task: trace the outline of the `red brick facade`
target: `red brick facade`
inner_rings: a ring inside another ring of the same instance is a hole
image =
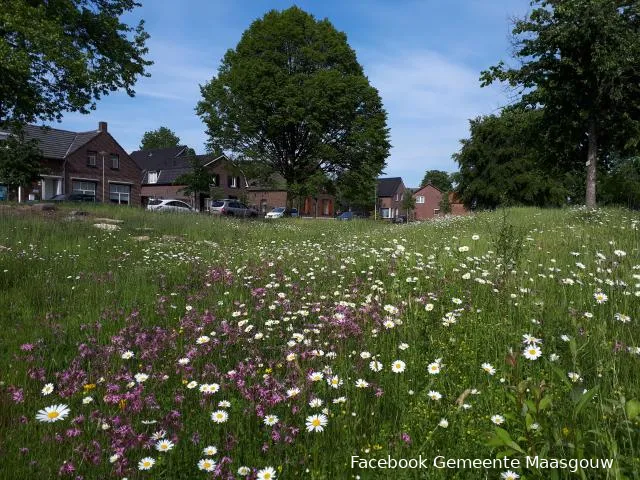
[[[415,200],[415,220],[425,220],[444,215],[440,210],[440,206],[443,194],[440,190],[429,184],[416,191],[413,195]],[[469,213],[453,192],[449,192],[450,211],[450,215],[464,215]]]
[[[302,199],[295,199],[293,202],[293,207],[297,208],[300,215],[304,216],[319,217],[333,217],[335,212],[335,199],[332,195],[326,194],[320,194],[317,198],[309,197]],[[250,188],[247,193],[247,203],[255,208],[260,212],[265,214],[274,208],[279,207],[283,207],[287,205],[287,192],[284,190],[263,190]]]
[[[141,189],[140,182],[141,172],[136,164],[108,132],[102,131],[99,135],[68,156],[64,164],[64,192],[70,193],[74,191],[74,183],[90,182],[95,183],[96,202],[117,203],[120,197],[120,203],[127,203],[124,192],[129,188],[130,205],[140,205],[140,195]],[[90,155],[96,154],[96,166],[90,166],[88,160]],[[114,185],[124,186],[122,195],[112,191]],[[115,161],[114,156],[117,156],[117,167],[114,165]]]

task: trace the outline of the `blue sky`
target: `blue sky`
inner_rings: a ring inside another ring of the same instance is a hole
[[[379,90],[387,113],[393,147],[385,170],[386,176],[401,176],[407,186],[417,186],[427,169],[457,170],[457,166],[450,156],[459,149],[459,140],[468,135],[468,119],[495,112],[510,101],[508,91],[502,86],[479,88],[479,72],[502,59],[509,60],[511,48],[509,40],[510,18],[524,15],[529,9],[529,0],[322,0],[300,0],[294,4],[320,18],[328,18],[337,29],[345,32],[373,86]],[[57,128],[82,131],[95,129],[99,120],[108,121],[109,130],[128,152],[136,150],[145,131],[167,126],[199,153],[204,153],[205,132],[203,123],[193,110],[200,97],[199,86],[214,77],[226,49],[235,47],[244,29],[270,9],[286,9],[295,3],[289,1],[261,0],[142,0],[143,6],[127,16],[126,20],[144,18],[149,35],[149,56],[155,63],[150,69],[151,77],[138,80],[134,99],[118,92],[100,100],[96,110],[89,115],[67,114]]]

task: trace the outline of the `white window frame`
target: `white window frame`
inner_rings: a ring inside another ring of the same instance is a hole
[[[78,193],[96,196],[97,182],[80,180],[72,180],[72,193]],[[76,184],[80,184],[79,187],[81,188],[75,188]],[[86,188],[92,186],[94,189]]]
[[[151,184],[155,184],[158,182],[159,174],[161,172],[157,171],[149,171],[147,177],[147,183]]]
[[[435,208],[433,211],[434,215],[438,215],[440,214],[440,210],[439,208]]]
[[[380,208],[380,212],[381,218],[391,218],[391,209],[389,208]]]
[[[92,151],[87,153],[87,165],[91,167],[96,167],[97,163],[97,152]]]
[[[425,197],[422,195],[418,196],[416,196],[416,204],[424,204],[425,202]]]
[[[111,165],[111,169],[118,170],[120,169],[120,159],[118,154],[111,154],[110,157]],[[117,166],[114,166],[114,159],[115,161],[115,165]]]
[[[118,204],[122,204],[126,203],[128,206],[131,202],[131,185],[123,183],[109,183],[109,201],[111,202],[113,201],[112,196],[114,193],[117,194]],[[118,191],[118,187],[124,187],[128,188],[128,193]],[[116,188],[116,192],[111,192],[114,187]]]
[[[232,176],[231,179],[231,183],[230,188],[238,188],[238,177],[236,176]]]

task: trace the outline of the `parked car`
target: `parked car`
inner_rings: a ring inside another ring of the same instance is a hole
[[[286,217],[299,217],[299,213],[297,209],[293,208],[289,209],[285,207],[277,207],[272,210],[265,215],[265,219],[270,219]]]
[[[345,212],[344,212],[335,218],[338,220],[343,221],[348,221],[359,218],[361,217],[357,214],[353,212],[349,211]]]
[[[62,202],[66,201],[73,202],[95,202],[95,197],[94,195],[79,193],[73,193],[69,194],[59,194],[45,201],[50,202]]]
[[[147,210],[154,211],[166,212],[185,213],[191,213],[196,212],[191,206],[184,202],[180,200],[172,199],[151,199],[147,206]]]
[[[210,203],[210,213],[218,215],[223,215],[239,217],[257,217],[259,212],[255,209],[247,206],[237,200],[231,199],[224,199],[222,200],[215,200]]]
[[[393,219],[393,223],[397,223],[402,224],[407,223],[407,217],[405,216],[398,216]]]

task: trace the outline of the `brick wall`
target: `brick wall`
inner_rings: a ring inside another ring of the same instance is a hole
[[[437,215],[433,210],[439,210],[442,197],[442,193],[436,188],[431,185],[427,185],[414,193],[414,198],[416,198],[415,213],[415,220],[423,220],[430,219]],[[421,204],[416,201],[418,196],[424,197],[424,203]]]
[[[106,203],[110,202],[110,184],[121,184],[130,186],[130,204],[135,205],[140,205],[141,189],[141,172],[139,168],[127,153],[108,132],[102,131],[98,136],[68,156],[64,165],[65,179],[64,192],[72,193],[72,181],[90,181],[96,183],[96,202],[103,202],[103,190]],[[103,157],[98,153],[95,166],[88,166],[88,152],[106,152],[104,156],[104,170],[103,170]],[[111,154],[119,155],[119,169],[112,168]]]

